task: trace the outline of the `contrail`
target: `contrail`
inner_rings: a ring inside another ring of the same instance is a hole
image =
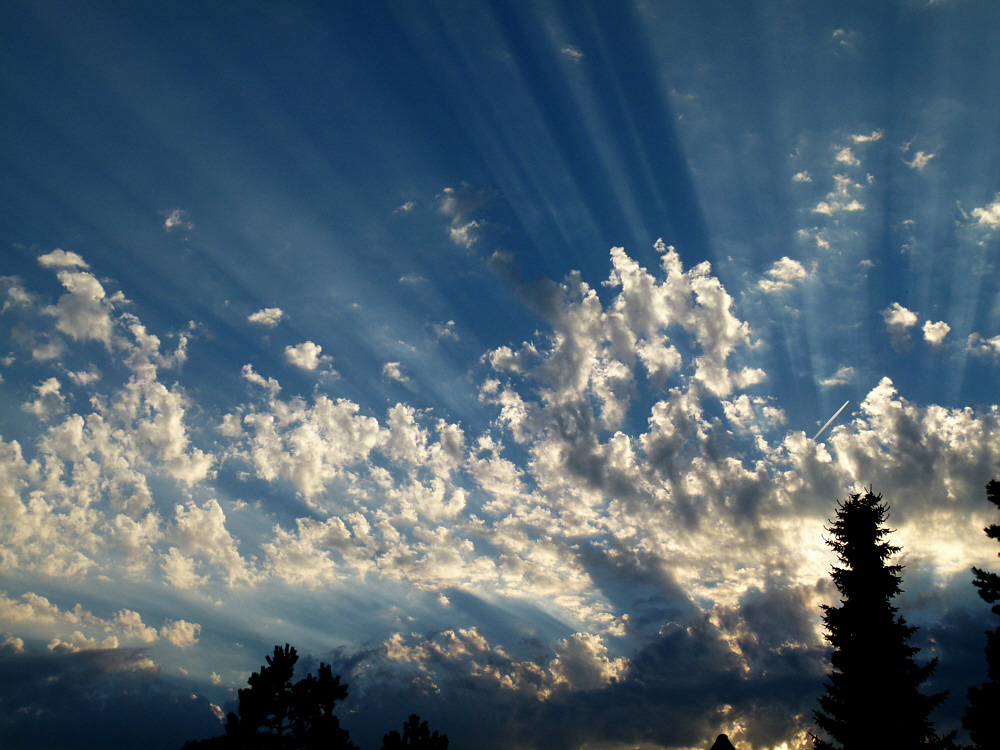
[[[849,400],[843,404],[831,418],[824,424],[816,434],[813,439],[815,441],[823,432],[825,430],[831,425],[846,407],[849,404]]]

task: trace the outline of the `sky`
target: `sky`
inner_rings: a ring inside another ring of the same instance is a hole
[[[971,584],[970,566],[998,569],[984,484],[1000,474],[1000,47],[1000,5],[991,0],[508,2],[9,2],[0,5],[0,725],[8,747],[174,747],[222,732],[222,717],[276,643],[297,646],[303,675],[325,660],[350,687],[337,715],[362,750],[416,712],[460,748],[706,748],[724,731],[740,750],[805,748],[830,661],[819,607],[837,603],[825,530],[840,501],[870,486],[887,501],[905,592],[896,600],[924,660],[940,660],[926,691],[952,691],[934,717],[939,730],[959,729],[967,688],[986,679],[983,630],[997,623]]]

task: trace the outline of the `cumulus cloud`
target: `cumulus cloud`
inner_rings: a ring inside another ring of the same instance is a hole
[[[972,216],[977,219],[980,226],[993,230],[1000,228],[1000,194],[998,194],[992,203],[986,206],[973,209]]]
[[[54,267],[59,268],[77,268],[88,269],[89,265],[85,262],[81,256],[74,252],[55,249],[49,253],[39,256],[38,261],[42,266],[50,268]]]
[[[850,166],[856,166],[860,165],[860,162],[853,153],[850,147],[843,147],[837,151],[835,158],[836,162]]]
[[[892,347],[898,351],[907,348],[911,342],[909,330],[918,323],[919,319],[918,315],[904,307],[897,301],[881,312],[885,322],[887,331],[891,334]]]
[[[65,410],[65,398],[60,391],[60,383],[56,378],[52,377],[35,387],[36,399],[22,405],[23,410],[32,414],[41,419],[45,419]]]
[[[936,157],[936,154],[930,153],[926,153],[922,151],[917,151],[912,160],[908,162],[906,162],[908,166],[921,172],[928,164],[930,160]]]
[[[456,325],[454,320],[449,320],[445,323],[437,323],[433,324],[432,329],[436,338],[443,341],[446,340],[457,341],[461,340],[458,334],[455,330]]]
[[[278,325],[279,322],[287,316],[280,308],[275,307],[273,308],[264,308],[248,316],[247,320],[250,322],[272,328]]]
[[[383,377],[402,383],[409,383],[409,378],[402,373],[400,362],[388,362],[384,364],[382,372]]]
[[[56,304],[44,308],[43,312],[56,318],[56,329],[77,341],[96,340],[110,347],[113,330],[112,309],[102,285],[94,276],[86,272],[73,272],[64,270],[58,273],[58,278],[68,292],[61,297]]]
[[[813,212],[830,216],[843,212],[854,212],[863,211],[866,207],[856,197],[857,192],[863,189],[861,185],[853,182],[845,175],[834,175],[835,189],[826,196],[826,200],[820,202],[812,210]]]
[[[792,182],[803,183],[807,183],[812,182],[812,178],[808,171],[801,171],[792,176]]]
[[[198,643],[201,625],[196,623],[190,623],[183,620],[179,620],[175,622],[168,622],[160,631],[160,636],[173,645],[179,648],[185,648]]]
[[[943,343],[945,338],[952,328],[945,321],[941,321],[934,323],[927,319],[922,328],[925,340],[935,348],[940,347]]]
[[[459,190],[447,186],[438,198],[438,213],[450,218],[449,237],[456,244],[470,250],[478,238],[478,230],[481,226],[481,221],[471,218],[472,214],[482,208],[488,200],[483,192],[475,192],[463,185]]]
[[[322,364],[332,362],[332,356],[321,356],[322,346],[309,341],[293,346],[286,346],[285,351],[285,357],[286,361],[293,365],[302,369],[310,371],[314,370]]]
[[[769,278],[760,280],[757,285],[764,293],[771,294],[786,291],[792,288],[794,282],[808,278],[809,274],[799,261],[791,259],[786,256],[775,262],[766,273]]]
[[[168,231],[180,228],[189,230],[193,229],[193,223],[189,220],[188,212],[180,209],[174,209],[168,214],[164,223],[164,228]]]
[[[973,354],[980,357],[987,357],[1000,358],[1000,336],[996,336],[991,338],[984,338],[978,333],[973,333],[969,335],[967,342],[967,349]]]

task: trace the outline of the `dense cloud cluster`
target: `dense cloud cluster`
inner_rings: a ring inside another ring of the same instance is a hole
[[[517,346],[502,346],[486,353],[478,397],[496,421],[481,435],[402,402],[377,415],[318,390],[306,397],[286,394],[275,376],[244,365],[245,402],[207,422],[180,385],[160,380],[185,362],[189,336],[179,332],[172,353],[90,273],[81,257],[59,251],[41,257],[66,291],[54,305],[7,278],[5,314],[22,316],[22,349],[54,372],[27,389],[23,409],[39,421],[36,443],[0,442],[2,570],[71,581],[93,576],[152,577],[173,590],[222,596],[273,581],[307,590],[364,585],[373,578],[439,593],[444,606],[455,594],[534,607],[558,621],[562,634],[525,651],[523,644],[497,642],[472,626],[419,635],[401,630],[348,665],[361,686],[374,673],[434,695],[474,689],[495,692],[499,704],[539,715],[569,711],[581,694],[603,692],[612,708],[625,700],[671,706],[678,719],[668,737],[661,722],[630,725],[628,737],[612,729],[615,708],[593,715],[594,730],[616,740],[690,744],[712,724],[749,738],[798,736],[808,722],[808,706],[790,717],[777,710],[815,692],[823,672],[817,608],[833,594],[824,583],[830,558],[821,538],[832,500],[865,482],[887,494],[912,566],[943,585],[990,554],[984,541],[961,531],[979,525],[978,490],[1000,467],[1000,412],[915,406],[885,377],[823,443],[786,428],[783,408],[760,388],[767,374],[753,365],[754,333],[707,262],[685,270],[676,251],[658,242],[661,270],[652,274],[620,248],[612,249],[607,302],[576,273],[536,297],[551,330]],[[125,642],[193,647],[203,626],[174,617],[157,630],[129,609],[103,619],[84,610],[62,611],[31,592],[0,600],[0,621],[51,631],[50,652],[117,651]],[[302,501],[296,518],[275,523],[254,547],[239,540],[228,515],[244,507],[213,496],[212,483],[220,470],[237,471]],[[757,285],[766,294],[782,294],[811,276],[802,264],[783,257]],[[109,364],[75,372],[58,364],[71,343],[97,344]],[[331,359],[309,341],[285,347],[287,363],[310,372]],[[882,314],[897,346],[902,347],[919,317],[897,304]],[[470,228],[455,195],[445,194],[441,208],[461,228]],[[268,307],[247,320],[273,329],[284,315]],[[853,380],[854,368],[844,367],[821,386],[833,387]],[[925,338],[940,345],[948,325],[927,323]],[[167,482],[178,500],[162,502],[153,488]],[[389,362],[385,376],[405,382],[397,363]],[[845,182],[839,188],[845,201],[854,188]]]

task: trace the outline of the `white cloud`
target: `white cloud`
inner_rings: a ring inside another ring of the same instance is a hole
[[[272,392],[271,399],[265,412],[250,408],[243,420],[248,437],[251,460],[258,476],[268,481],[284,478],[288,480],[307,498],[315,496],[329,483],[340,476],[345,466],[364,459],[383,437],[376,419],[357,415],[359,406],[342,398],[335,402],[323,395],[316,396],[311,407],[298,398],[287,401],[278,400]]]
[[[332,362],[333,357],[327,356],[320,356],[322,350],[321,346],[310,341],[293,346],[286,346],[285,351],[285,359],[291,364],[302,369],[313,371],[321,364]]]
[[[576,633],[568,638],[555,643],[556,657],[549,663],[548,667],[555,685],[564,685],[572,690],[594,690],[603,688],[613,681],[620,679],[627,672],[628,660],[622,656],[613,660],[607,657],[607,648],[602,642],[599,636],[586,633]]]
[[[906,162],[909,167],[922,171],[927,165],[931,159],[936,157],[936,154],[930,153],[926,153],[922,151],[918,151],[914,156],[913,160],[909,162]]]
[[[33,414],[40,419],[46,419],[65,410],[65,398],[60,392],[60,382],[52,376],[34,388],[37,397],[32,401],[22,405],[22,410]]]
[[[836,155],[835,160],[840,163],[850,166],[856,166],[860,164],[860,162],[854,155],[850,147],[844,147],[839,149]]]
[[[185,648],[197,644],[199,639],[199,635],[202,628],[200,624],[187,622],[184,620],[177,620],[179,621],[166,623],[160,630],[160,636],[178,648]]]
[[[438,212],[452,220],[449,229],[449,237],[454,243],[466,248],[470,249],[477,239],[477,230],[481,227],[481,223],[477,220],[470,218],[473,213],[481,208],[486,202],[486,196],[482,193],[475,193],[466,186],[458,190],[450,187],[446,188],[439,197]]]
[[[193,584],[205,580],[191,576],[195,570],[203,566],[196,560],[202,560],[209,565],[213,565],[224,571],[227,584],[233,586],[242,583],[251,583],[254,579],[254,573],[239,553],[236,541],[226,528],[225,515],[217,500],[211,499],[201,507],[192,501],[187,506],[175,505],[176,524],[168,536],[177,544],[171,551],[167,564],[171,566],[167,573],[173,572],[175,585],[184,586],[185,581]],[[193,565],[188,565],[181,557],[196,561]]]
[[[916,325],[919,320],[918,315],[902,306],[897,301],[881,312],[886,325],[887,330],[891,335],[893,348],[899,350],[908,346],[910,342],[909,329]]]
[[[834,175],[835,189],[827,195],[826,200],[819,202],[812,212],[832,216],[837,213],[863,211],[866,207],[854,196],[854,192],[863,189],[861,185],[853,182],[845,175]]]
[[[383,377],[402,383],[408,383],[410,379],[402,373],[400,362],[388,362],[384,364],[382,371]]]
[[[459,341],[460,337],[455,330],[455,320],[449,320],[445,323],[435,323],[432,327],[434,334],[439,340],[446,340]]]
[[[925,340],[934,347],[940,347],[951,328],[946,322],[942,321],[934,323],[927,319],[922,328]]]
[[[113,329],[112,308],[106,297],[104,288],[94,276],[86,272],[59,271],[58,279],[69,292],[58,299],[57,304],[44,308],[42,312],[57,318],[56,328],[61,332],[68,335],[75,340],[97,340],[110,347]]]
[[[273,308],[264,308],[248,316],[247,320],[252,323],[259,324],[268,327],[273,327],[277,326],[279,322],[287,316],[280,308],[275,307]]]
[[[571,45],[566,45],[560,50],[563,55],[571,59],[575,63],[579,63],[584,58],[584,54]]]
[[[480,226],[479,221],[473,220],[458,226],[452,226],[449,230],[450,239],[456,244],[468,249],[471,248],[478,238],[476,231]]]
[[[802,171],[795,174],[792,178],[793,182],[803,183],[807,183],[812,182],[812,178],[808,171]]]
[[[395,209],[396,212],[405,213],[409,213],[414,209],[416,205],[414,201],[407,201]]]
[[[177,228],[181,228],[189,230],[193,229],[193,224],[188,217],[188,212],[178,209],[173,209],[168,215],[163,225],[168,232]]]
[[[854,368],[849,366],[844,366],[837,370],[830,378],[824,379],[819,381],[819,385],[824,388],[850,384],[856,379],[856,372]]]
[[[113,624],[119,627],[124,638],[132,640],[137,640],[147,643],[155,642],[159,637],[155,628],[149,627],[144,624],[140,615],[135,611],[124,609],[116,614]]]
[[[992,229],[996,229],[1000,228],[1000,194],[998,194],[992,203],[986,206],[973,209],[972,214],[978,221],[979,225]]]
[[[968,338],[967,345],[968,351],[977,356],[983,357],[988,356],[996,358],[1000,358],[1000,335],[990,338],[983,338],[979,333],[972,333]]]
[[[47,645],[48,650],[66,653],[75,653],[86,650],[109,649],[116,649],[119,645],[118,639],[112,635],[99,642],[96,638],[89,638],[79,631],[74,631],[68,641],[64,641],[57,637],[52,639]]]
[[[71,268],[76,267],[84,269],[90,268],[78,253],[64,251],[60,249],[56,249],[48,253],[38,257],[38,261],[43,267]]]
[[[69,371],[66,372],[67,377],[75,384],[79,386],[86,386],[91,385],[101,379],[101,374],[92,363],[88,370],[75,372]]]
[[[867,135],[861,134],[850,135],[852,141],[857,144],[861,144],[875,142],[881,139],[883,135],[882,130],[876,130]]]
[[[761,279],[758,283],[758,287],[765,293],[770,294],[785,291],[792,288],[794,282],[808,278],[809,274],[801,263],[786,256],[775,262],[766,274],[770,279]]]

